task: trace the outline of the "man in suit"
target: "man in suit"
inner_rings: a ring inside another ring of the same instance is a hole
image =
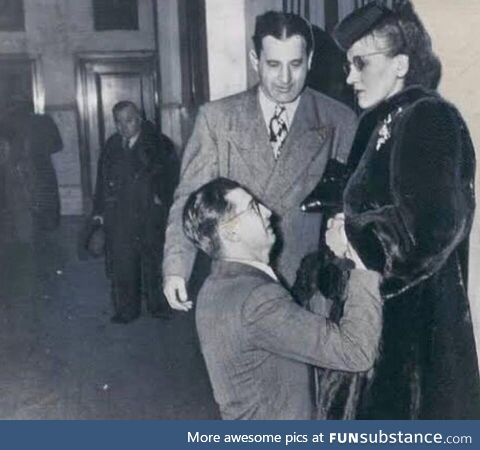
[[[140,315],[142,294],[145,298],[148,310],[152,316],[167,318],[170,310],[159,285],[159,274],[166,221],[171,195],[174,189],[172,177],[175,173],[172,151],[166,145],[161,143],[150,122],[143,121],[136,105],[129,101],[122,101],[113,106],[113,111],[117,132],[109,138],[102,152],[99,160],[93,212],[93,220],[104,226],[106,237],[106,266],[107,274],[111,280],[111,295],[115,312],[110,321],[116,323],[129,323]]]
[[[345,371],[366,371],[373,365],[380,333],[382,307],[378,286],[380,277],[377,273],[353,268],[349,279],[343,317],[337,324],[306,310],[294,302],[288,291],[279,283],[275,273],[269,265],[269,256],[275,237],[271,224],[271,211],[236,182],[223,178],[219,178],[206,184],[190,195],[186,203],[183,218],[184,232],[197,248],[208,254],[213,260],[212,271],[199,292],[196,309],[196,323],[201,347],[217,403],[223,419],[311,419],[313,411],[309,364]],[[344,238],[343,245],[358,268],[363,266]],[[342,241],[337,238],[335,250],[339,250]]]
[[[313,40],[310,26],[301,16],[270,11],[258,17],[253,38],[255,48],[250,54],[251,63],[259,78],[259,85],[245,92],[204,105],[199,111],[193,132],[185,150],[182,163],[181,178],[169,216],[163,265],[164,291],[171,307],[187,311],[191,306],[184,283],[189,278],[196,252],[194,247],[182,234],[181,215],[185,201],[189,194],[208,181],[220,176],[235,180],[244,185],[278,216],[281,239],[276,267],[286,283],[291,284],[303,256],[318,246],[321,216],[316,214],[307,215],[300,211],[299,205],[321,178],[327,161],[333,157],[346,161],[356,126],[356,120],[352,111],[331,98],[305,87],[305,82],[313,53]]]

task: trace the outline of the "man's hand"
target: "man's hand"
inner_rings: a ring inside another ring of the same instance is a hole
[[[169,304],[172,309],[184,311],[189,311],[193,306],[191,301],[188,301],[188,297],[186,288],[186,284],[184,278],[177,276],[165,276],[163,284],[163,290]]]
[[[97,224],[102,225],[104,224],[104,221],[103,216],[99,215],[95,215],[92,217],[92,221]]]
[[[328,220],[327,225],[327,229],[325,237],[325,241],[327,245],[330,249],[337,257],[341,258],[345,258],[348,248],[348,241],[345,232],[344,217],[344,213],[339,213],[333,217]]]
[[[340,258],[348,258],[354,262],[357,269],[367,270],[358,255],[349,242],[345,233],[345,218],[343,213],[339,213],[329,220],[327,224],[326,239],[326,243],[335,255]]]

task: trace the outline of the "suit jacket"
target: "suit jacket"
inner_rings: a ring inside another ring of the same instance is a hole
[[[312,419],[312,396],[310,380],[309,364],[347,371],[364,371],[372,366],[376,354],[381,324],[381,303],[378,288],[379,277],[375,272],[353,270],[351,275],[344,315],[338,325],[328,322],[325,317],[309,312],[294,302],[291,296],[281,285],[259,269],[242,263],[215,261],[211,274],[200,291],[196,308],[196,323],[202,351],[213,388],[215,398],[224,419]]]
[[[280,218],[279,229],[283,246],[276,268],[289,283],[293,282],[298,267],[303,256],[318,246],[321,219],[319,215],[302,213],[299,206],[321,178],[328,159],[334,157],[345,160],[350,150],[356,126],[356,118],[350,109],[329,97],[307,88],[303,93],[279,159],[275,161],[265,122],[258,99],[257,88],[205,105],[199,110],[193,133],[186,147],[182,163],[180,183],[176,191],[167,229],[164,262],[164,275],[178,275],[189,278],[195,254],[195,248],[185,237],[182,230],[182,211],[188,195],[203,184],[219,176],[237,181],[248,189]]]

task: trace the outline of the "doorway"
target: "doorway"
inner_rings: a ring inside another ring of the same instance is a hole
[[[19,54],[13,54],[9,55],[0,55],[0,117],[7,108],[20,101],[32,104],[35,112],[39,113],[43,113],[42,89],[39,80],[37,69],[37,63],[35,59],[27,55]]]
[[[135,102],[139,107],[145,119],[150,120],[158,127],[159,118],[156,69],[156,60],[153,52],[116,52],[111,54],[85,55],[77,55],[77,97],[80,144],[81,177],[84,212],[88,215],[91,211],[96,175],[97,165],[100,152],[109,136],[116,131],[112,113],[113,106],[119,101],[128,100]]]

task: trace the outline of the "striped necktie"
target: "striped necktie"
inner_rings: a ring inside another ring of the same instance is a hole
[[[280,154],[280,150],[282,145],[286,138],[288,131],[286,116],[286,111],[285,107],[277,104],[275,107],[274,113],[270,121],[269,127],[270,141],[273,150],[275,161],[279,158]]]

